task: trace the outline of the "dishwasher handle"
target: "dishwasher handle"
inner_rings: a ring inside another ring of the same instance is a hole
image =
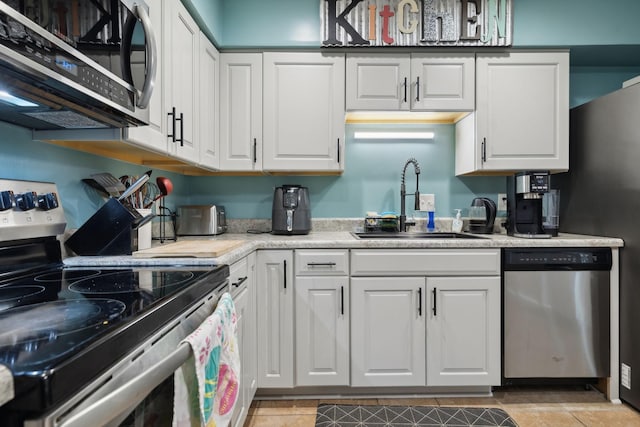
[[[173,352],[165,358],[123,385],[60,424],[59,427],[84,427],[90,425],[105,425],[122,415],[126,415],[125,412],[134,408],[148,396],[152,390],[163,382],[188,360],[192,353],[189,343],[183,343]]]

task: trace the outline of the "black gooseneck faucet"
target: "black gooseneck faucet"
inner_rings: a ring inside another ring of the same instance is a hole
[[[417,160],[415,158],[411,158],[406,161],[403,169],[401,183],[401,212],[399,222],[399,231],[406,232],[409,225],[415,225],[415,222],[407,223],[406,218],[406,214],[405,199],[406,195],[405,178],[406,170],[409,164],[413,164],[416,176],[416,190],[414,194],[415,202],[415,210],[420,210],[419,189],[419,181],[420,167]]]

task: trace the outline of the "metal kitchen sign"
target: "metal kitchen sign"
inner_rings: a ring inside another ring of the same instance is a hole
[[[508,46],[512,45],[512,0],[320,0],[322,47],[368,46],[444,46],[483,47]]]

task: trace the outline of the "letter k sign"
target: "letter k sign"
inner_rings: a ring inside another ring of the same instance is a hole
[[[356,6],[364,0],[353,0],[340,14],[336,16],[336,3],[340,0],[326,0],[328,6],[327,15],[327,30],[328,38],[322,42],[325,45],[342,45],[342,43],[337,37],[337,26],[341,27],[348,33],[351,38],[350,44],[363,45],[368,45],[371,43],[364,39],[349,22],[345,18],[351,11]]]

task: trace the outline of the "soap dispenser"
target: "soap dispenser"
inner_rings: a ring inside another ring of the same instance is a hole
[[[462,219],[461,218],[461,209],[456,209],[457,212],[455,217],[452,222],[452,230],[453,232],[458,233],[462,231],[463,223]]]

